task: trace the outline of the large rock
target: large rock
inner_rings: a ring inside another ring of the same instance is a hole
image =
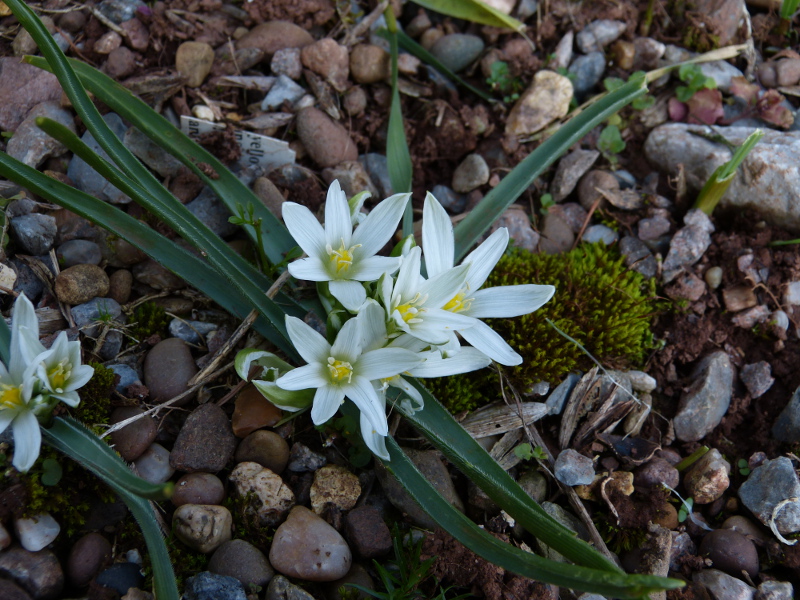
[[[768,526],[773,520],[779,532],[783,534],[791,534],[800,530],[800,482],[790,459],[786,457],[780,457],[772,460],[767,460],[753,471],[748,478],[739,488],[739,496],[743,504],[764,524]]]
[[[796,168],[800,160],[800,131],[783,132],[766,129],[764,137],[750,152],[734,176],[731,184],[721,201],[720,207],[734,210],[753,209],[767,221],[800,232],[800,171]],[[652,131],[645,142],[645,154],[653,165],[672,175],[678,174],[679,164],[683,166],[689,188],[697,193],[716,169],[731,159],[732,153],[726,146],[711,141],[690,132],[706,132],[705,128],[685,124],[673,123],[660,126]],[[747,127],[720,127],[715,130],[733,144],[739,145],[755,130]]]
[[[15,131],[13,137],[8,141],[7,150],[8,154],[29,166],[37,168],[50,156],[60,156],[68,150],[62,143],[48,135],[36,125],[36,118],[45,117],[59,123],[75,133],[75,127],[71,113],[61,107],[59,103],[54,101],[47,101],[39,104],[34,107]]]

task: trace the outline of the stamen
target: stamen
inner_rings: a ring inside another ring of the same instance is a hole
[[[330,261],[336,275],[339,275],[343,271],[347,272],[352,265],[353,261],[353,254],[355,249],[361,246],[360,244],[354,245],[346,249],[344,245],[344,241],[342,238],[339,249],[334,250],[330,244],[325,248],[329,255]]]
[[[18,386],[11,386],[6,384],[0,385],[0,390],[2,390],[2,394],[0,394],[0,411],[4,408],[13,409],[20,408],[24,406],[21,393],[21,388]]]
[[[341,382],[343,379],[347,379],[347,383],[351,383],[352,375],[353,372],[352,365],[348,362],[338,360],[333,357],[329,357],[327,360],[328,366],[332,381],[335,383]]]

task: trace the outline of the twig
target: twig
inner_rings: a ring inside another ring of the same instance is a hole
[[[354,45],[364,33],[366,33],[375,21],[382,15],[389,5],[389,0],[382,0],[371,13],[364,18],[354,27],[347,33],[343,41],[343,45],[348,47]]]
[[[605,191],[596,187],[594,188],[600,195],[595,200],[591,206],[583,223],[573,243],[571,250],[575,249],[580,241],[590,221],[593,214],[598,207],[601,200],[605,197]]]

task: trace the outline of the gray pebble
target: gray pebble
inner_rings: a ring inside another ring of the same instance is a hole
[[[101,262],[102,256],[99,246],[95,242],[81,239],[75,239],[62,243],[56,250],[56,254],[59,261],[64,264],[62,268],[67,268],[81,264],[88,264],[97,265]]]
[[[592,459],[585,456],[572,449],[567,449],[560,452],[555,462],[554,469],[554,474],[557,479],[568,486],[587,485],[591,483],[594,479],[594,465]]]
[[[575,373],[569,373],[564,379],[553,391],[547,399],[546,402],[550,414],[560,414],[563,409],[566,402],[575,386],[581,377]]]
[[[789,534],[800,531],[800,493],[800,482],[790,459],[786,457],[779,457],[772,460],[767,460],[760,466],[754,469],[746,481],[740,486],[738,494],[743,504],[764,524],[768,526],[773,519],[779,532],[783,534]],[[781,508],[776,513],[776,509],[780,504]]]
[[[60,597],[64,584],[64,575],[58,558],[50,551],[46,549],[36,552],[30,552],[18,546],[13,546],[0,554],[0,573],[6,578],[12,580],[37,600],[53,600]]]
[[[548,254],[557,254],[568,252],[571,248],[575,240],[575,236],[570,225],[561,215],[554,211],[549,211],[543,216],[540,235],[541,237],[538,247],[541,252]]]
[[[663,283],[668,283],[687,267],[691,266],[701,258],[711,243],[711,234],[714,230],[714,226],[709,217],[702,211],[698,209],[689,209],[684,218],[685,226],[678,231],[671,240],[669,252],[663,263]]]
[[[742,367],[740,374],[740,378],[745,385],[752,398],[758,398],[768,391],[776,380],[771,375],[771,367],[769,363],[765,361],[760,361],[756,363],[747,364]]]
[[[759,585],[756,593],[755,600],[792,600],[794,597],[793,588],[792,584],[788,582],[770,581],[765,581]]]
[[[30,267],[17,258],[11,258],[9,261],[17,275],[17,278],[14,284],[14,291],[25,294],[32,303],[36,304],[44,291],[44,284],[36,275]]]
[[[187,579],[183,597],[184,600],[247,600],[247,596],[243,585],[238,579],[229,576],[216,574],[205,571]]]
[[[385,198],[394,194],[389,176],[387,156],[376,153],[367,153],[369,154],[360,155],[358,159],[364,166],[371,179],[378,189],[381,197]]]
[[[183,340],[175,338],[169,338],[160,342],[149,351],[144,362],[144,377],[145,383],[150,391],[150,396],[153,402],[157,403],[166,401],[186,391],[188,382],[197,373],[197,367],[189,349]],[[178,404],[179,406],[187,403],[192,399],[188,397]]]
[[[666,217],[658,215],[650,218],[645,218],[640,220],[637,225],[637,231],[639,239],[646,241],[653,241],[668,233],[671,227],[671,223]]]
[[[595,51],[583,56],[577,57],[570,66],[568,72],[574,76],[573,81],[574,92],[576,97],[581,98],[592,92],[595,87],[600,81],[605,71],[606,61],[604,53],[599,51]]]
[[[218,324],[199,321],[186,321],[182,319],[175,318],[170,321],[169,326],[169,332],[170,336],[181,339],[187,343],[195,345],[201,344],[207,335],[213,331],[218,330]]]
[[[128,203],[132,200],[111,184],[80,158],[76,156],[70,162],[67,174],[79,189],[95,197],[114,203],[121,204]],[[115,135],[122,140],[128,128],[116,113],[107,113],[103,118],[106,123]],[[110,160],[107,154],[100,146],[88,129],[80,139],[92,150],[106,160]]]
[[[542,502],[542,507],[550,516],[563,525],[577,534],[580,539],[587,540],[589,536],[585,526],[580,520],[567,510],[563,509],[560,505],[545,501],[546,502]],[[563,556],[541,542],[537,542],[543,554],[546,558],[560,562],[568,562]]]
[[[301,588],[291,583],[287,578],[280,575],[276,575],[267,587],[265,594],[265,600],[315,600],[313,596]]]
[[[118,392],[125,394],[128,387],[135,384],[141,385],[142,383],[138,374],[134,369],[127,365],[123,364],[111,364],[106,366],[112,370],[115,374],[119,376],[119,383],[114,387]]]
[[[600,51],[607,45],[619,38],[626,29],[626,24],[621,21],[603,19],[592,22],[577,34],[576,39],[577,45],[581,52],[587,54],[591,52]]]
[[[67,150],[66,146],[48,135],[36,125],[36,118],[43,117],[53,120],[66,127],[75,134],[76,131],[72,116],[70,112],[62,108],[57,101],[47,101],[36,105],[30,112],[16,130],[7,145],[7,153],[11,156],[34,168],[38,168],[47,158],[64,154]]]
[[[438,39],[430,49],[430,52],[440,61],[453,72],[459,72],[465,68],[478,58],[484,48],[484,44],[482,38],[472,35],[455,33],[446,35]]]
[[[469,154],[456,168],[453,174],[452,181],[452,187],[456,192],[463,193],[467,193],[487,183],[489,179],[490,175],[489,167],[483,157],[478,154]]]
[[[539,503],[543,502],[547,495],[547,480],[541,472],[534,470],[529,470],[519,477],[517,482],[524,491],[535,501]]]
[[[147,10],[146,4],[140,0],[104,0],[97,5],[97,9],[107,18],[117,24],[127,21],[133,18],[138,10]]]
[[[717,351],[703,358],[694,369],[692,377],[693,383],[681,399],[677,413],[673,420],[676,437],[682,441],[698,441],[713,430],[719,424],[729,408],[731,398],[734,372],[730,360],[724,351]]]
[[[619,248],[624,257],[626,266],[631,269],[638,272],[648,279],[655,277],[658,269],[658,265],[656,260],[652,253],[644,243],[636,237],[630,236],[624,236],[620,242]]]
[[[753,600],[755,589],[749,586],[739,579],[726,574],[721,571],[714,569],[705,569],[693,574],[692,579],[706,587],[712,598],[728,600]]]
[[[156,484],[164,483],[169,480],[174,473],[175,469],[170,466],[170,452],[161,445],[157,443],[153,443],[133,463],[136,470],[141,478],[151,483]]]
[[[588,150],[578,149],[563,157],[559,162],[552,182],[550,186],[550,192],[555,202],[559,202],[568,196],[574,190],[582,176],[590,169],[600,155],[599,151],[593,150]]]
[[[281,108],[285,101],[292,105],[305,95],[306,90],[291,79],[288,75],[281,74],[277,78],[272,87],[265,97],[261,104],[261,109],[265,111],[273,110]]]
[[[606,225],[600,224],[588,226],[581,239],[585,242],[590,243],[599,243],[601,242],[607,246],[609,246],[618,240],[618,233]]]
[[[273,74],[277,76],[283,75],[293,80],[299,79],[302,74],[301,52],[299,48],[283,48],[274,53],[270,63],[270,67]]]
[[[535,252],[540,242],[540,235],[532,227],[530,219],[528,215],[520,206],[512,205],[496,220],[491,229],[492,232],[501,227],[507,227],[511,242],[514,246]]]
[[[781,412],[773,425],[772,432],[773,436],[779,441],[789,443],[795,443],[800,442],[800,387],[794,393],[787,404]]]
[[[431,192],[445,209],[453,213],[458,214],[462,212],[466,206],[466,197],[457,193],[449,187],[440,184],[435,186]]]
[[[186,285],[185,281],[150,258],[134,265],[131,272],[135,280],[151,287],[157,290],[176,290],[183,289]]]
[[[250,586],[266,586],[274,576],[274,571],[263,552],[253,545],[243,539],[235,539],[224,543],[213,553],[208,565],[208,570],[212,573],[232,577],[240,581],[246,588]]]
[[[164,178],[169,177],[175,177],[178,173],[182,166],[182,163],[151,139],[134,127],[130,127],[126,132],[123,139],[124,145],[136,156],[140,159],[151,169]]]
[[[36,256],[46,254],[52,248],[57,232],[56,222],[54,217],[38,213],[32,213],[11,219],[11,229],[23,253]]]
[[[120,322],[122,313],[120,305],[114,299],[96,297],[84,303],[72,307],[71,312],[76,325],[83,333],[89,337],[94,338],[100,334],[101,328],[101,324],[95,324],[96,321],[101,321],[108,322],[115,321]]]
[[[126,595],[131,588],[141,588],[144,584],[144,576],[142,575],[140,565],[130,562],[121,562],[114,564],[100,572],[95,579],[95,583],[100,586],[114,590],[120,595]]]
[[[313,472],[327,464],[327,459],[322,455],[311,450],[302,443],[296,442],[291,447],[289,462],[287,466],[289,471],[296,472]]]
[[[227,207],[210,188],[205,187],[195,199],[185,205],[187,209],[215,233],[221,237],[228,237],[237,231],[238,227],[227,220],[232,216]]]

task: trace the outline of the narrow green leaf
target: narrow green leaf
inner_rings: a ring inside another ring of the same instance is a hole
[[[522,550],[501,541],[479,527],[442,497],[420,473],[390,435],[386,441],[391,460],[383,463],[428,514],[432,516],[440,526],[472,551],[494,564],[525,577],[567,588],[623,599],[645,599],[650,592],[666,589],[674,589],[684,586],[684,581],[643,575],[626,575],[620,570],[609,571],[556,562]]]
[[[412,0],[417,4],[436,12],[460,19],[468,20],[477,23],[494,27],[511,29],[520,33],[524,32],[525,24],[503,13],[479,0]]]
[[[638,97],[647,92],[644,76],[632,76],[625,85],[607,95],[578,115],[571,119],[525,158],[494,188],[481,201],[455,228],[456,252],[456,259],[460,260],[498,218],[542,173],[594,127]]]
[[[4,319],[0,317],[0,359],[5,365],[9,364],[10,354],[10,349],[11,331]]]
[[[392,87],[392,95],[387,136],[387,155],[390,180],[395,193],[411,192],[412,182],[412,164],[404,127],[400,96],[397,83],[398,75],[397,59],[398,51],[397,34],[389,31],[392,73],[391,81]],[[406,236],[406,219],[404,215],[403,226],[403,231]]]
[[[121,488],[140,497],[152,500],[162,500],[170,497],[174,487],[174,483],[160,484],[153,484],[135,475],[117,453],[81,423],[71,418],[56,417],[51,427],[42,427],[43,438],[48,444],[99,476],[104,481],[112,481]]]

